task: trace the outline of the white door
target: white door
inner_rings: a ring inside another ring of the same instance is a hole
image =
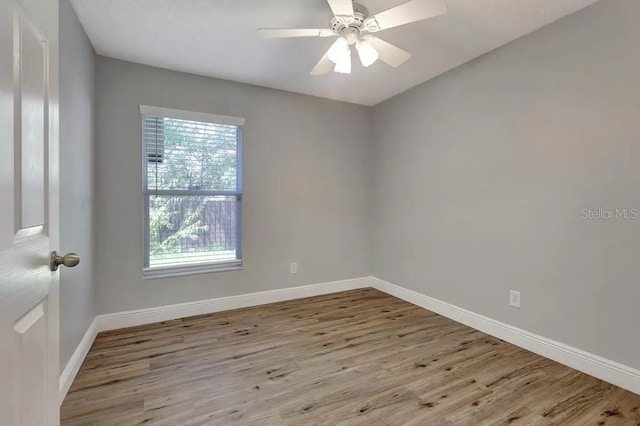
[[[57,425],[59,421],[58,389],[59,371],[59,326],[58,273],[50,271],[48,256],[58,243],[58,216],[59,211],[58,182],[58,0],[0,0],[0,425]]]

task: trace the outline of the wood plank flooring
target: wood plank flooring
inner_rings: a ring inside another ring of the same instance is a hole
[[[259,424],[288,425],[496,425],[508,424],[539,425],[640,425],[640,397],[378,291],[364,289],[189,318],[99,334],[61,408],[62,425],[242,425]]]

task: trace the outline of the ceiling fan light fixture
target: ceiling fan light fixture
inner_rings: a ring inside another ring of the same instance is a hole
[[[378,51],[366,40],[360,40],[356,43],[356,47],[361,62],[364,67],[368,67],[377,61],[379,57]]]
[[[349,43],[346,38],[341,37],[336,40],[327,53],[327,57],[334,63],[337,64],[348,57],[350,62],[350,53]]]
[[[402,0],[405,2],[371,16],[367,8],[355,0],[326,0],[331,10],[333,16],[329,22],[329,28],[320,29],[290,28],[262,28],[258,30],[261,36],[267,38],[316,37],[338,37],[310,72],[312,76],[328,74],[332,68],[338,73],[351,73],[351,45],[355,46],[361,62],[364,67],[368,67],[379,59],[391,67],[397,68],[411,58],[411,54],[394,45],[374,36],[374,33],[442,15],[448,12],[447,0]]]
[[[340,61],[336,63],[334,70],[337,73],[347,74],[351,74],[351,53],[349,50],[347,55],[340,59]]]

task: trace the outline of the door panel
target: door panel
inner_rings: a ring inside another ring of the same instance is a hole
[[[21,375],[18,379],[21,385],[20,390],[20,420],[23,425],[37,425],[46,424],[46,407],[45,403],[47,400],[46,387],[42,386],[41,378],[46,376],[47,333],[48,325],[44,302],[39,303],[24,316],[15,323],[14,330],[17,335],[21,365],[19,369]]]
[[[18,70],[16,74],[16,85],[20,88],[17,92],[16,102],[20,104],[20,109],[16,111],[21,125],[19,130],[20,134],[16,139],[20,145],[16,149],[16,155],[21,159],[15,163],[20,172],[16,177],[19,181],[16,190],[16,195],[19,199],[16,205],[21,209],[20,214],[16,214],[16,218],[21,218],[20,228],[26,228],[40,225],[44,225],[45,205],[44,153],[45,149],[45,119],[46,115],[45,102],[45,87],[47,51],[47,43],[37,31],[33,24],[23,15],[15,22],[14,43],[18,58],[15,59]]]
[[[0,6],[0,424],[5,425],[59,425],[59,328],[58,273],[51,273],[48,265],[49,251],[57,249],[59,220],[58,171],[58,78],[57,74],[58,0],[1,0]]]

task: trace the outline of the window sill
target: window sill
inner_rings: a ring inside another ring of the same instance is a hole
[[[143,280],[148,280],[175,277],[196,275],[241,270],[244,268],[241,260],[237,262],[232,262],[221,264],[214,264],[194,266],[168,268],[148,269],[143,270]]]

